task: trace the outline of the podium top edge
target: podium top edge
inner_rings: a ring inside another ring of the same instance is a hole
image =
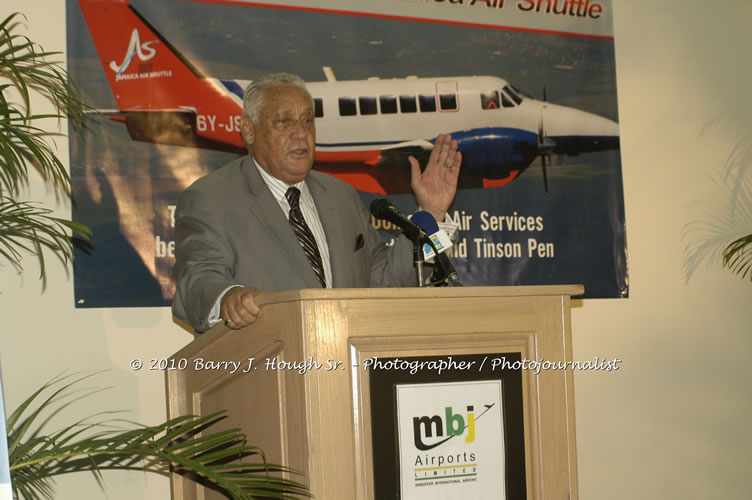
[[[256,297],[256,302],[260,305],[276,303],[311,300],[403,299],[450,298],[535,296],[576,296],[584,294],[584,285],[542,285],[540,286],[498,286],[422,288],[346,288],[324,289],[301,289],[288,291],[264,293]]]

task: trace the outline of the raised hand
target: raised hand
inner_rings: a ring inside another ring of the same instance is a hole
[[[412,156],[408,157],[411,167],[411,186],[421,209],[431,213],[437,221],[443,221],[446,214],[455,196],[462,158],[461,154],[458,150],[457,142],[453,140],[449,134],[440,134],[436,139],[425,168],[422,173],[418,161]]]

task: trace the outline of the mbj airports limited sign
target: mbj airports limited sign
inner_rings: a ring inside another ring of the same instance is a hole
[[[506,498],[504,436],[501,380],[468,382],[398,385],[396,389],[398,425],[401,499],[413,499]]]

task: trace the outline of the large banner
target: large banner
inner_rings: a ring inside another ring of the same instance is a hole
[[[74,218],[95,230],[90,251],[76,253],[74,271],[76,304],[80,307],[155,306],[170,304],[175,286],[170,274],[174,262],[173,217],[177,198],[189,184],[245,152],[238,131],[244,85],[261,74],[282,71],[299,74],[307,83],[316,103],[317,148],[314,168],[344,180],[360,190],[365,203],[386,195],[404,214],[417,210],[410,189],[409,154],[423,161],[437,134],[452,133],[464,157],[459,190],[449,215],[460,225],[461,239],[454,249],[453,265],[466,285],[585,284],[586,297],[627,297],[628,283],[611,0],[317,0],[265,1],[67,0],[69,71],[93,110],[88,130],[71,130],[70,153],[75,195]],[[395,228],[374,220],[388,240]]]

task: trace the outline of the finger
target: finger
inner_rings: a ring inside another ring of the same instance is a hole
[[[449,172],[442,172],[447,175],[452,176],[457,172],[452,172],[455,166],[459,166],[458,158],[461,159],[461,155],[458,157],[458,156],[457,145],[456,141],[452,141],[451,143],[447,145],[446,154],[442,161],[441,166],[444,167],[442,170],[449,170]]]
[[[224,306],[224,310],[222,316],[224,318],[228,321],[228,326],[237,329],[247,325],[248,317],[242,313],[244,309],[241,302],[242,296],[242,292],[235,292],[229,296]]]
[[[417,182],[421,175],[420,165],[417,159],[412,156],[408,156],[408,160],[410,164],[411,170],[411,182]]]
[[[450,169],[452,174],[457,175],[459,174],[459,171],[461,167],[462,161],[462,155],[459,151],[455,150],[453,153],[452,160],[452,168]]]
[[[439,163],[442,167],[446,167],[451,168],[455,153],[457,149],[457,142],[452,140],[450,135],[442,135],[441,139],[441,146],[439,154]]]
[[[449,155],[449,151],[447,146],[446,145],[442,145],[439,153],[438,160],[438,165],[442,167],[447,167],[447,162]]]
[[[241,316],[237,311],[237,310],[232,304],[228,304],[224,313],[223,314],[223,318],[225,318],[226,324],[231,328],[235,329],[240,328],[245,325],[243,320]]]
[[[254,298],[251,294],[247,294],[241,297],[241,301],[242,309],[247,312],[251,314],[255,318],[261,314],[261,309],[259,305],[255,302]]]
[[[238,330],[248,325],[244,323],[240,323],[240,324],[232,322],[228,322],[227,324],[228,328],[232,329],[233,330]]]
[[[434,142],[434,145],[429,156],[427,167],[433,164],[440,164],[440,158],[439,158],[444,140],[444,134],[439,134],[441,135],[437,136]]]
[[[252,323],[256,321],[256,315],[249,310],[244,307],[245,306],[240,305],[236,310],[238,319],[234,320],[235,316],[233,316],[233,322],[240,325],[245,326]]]

